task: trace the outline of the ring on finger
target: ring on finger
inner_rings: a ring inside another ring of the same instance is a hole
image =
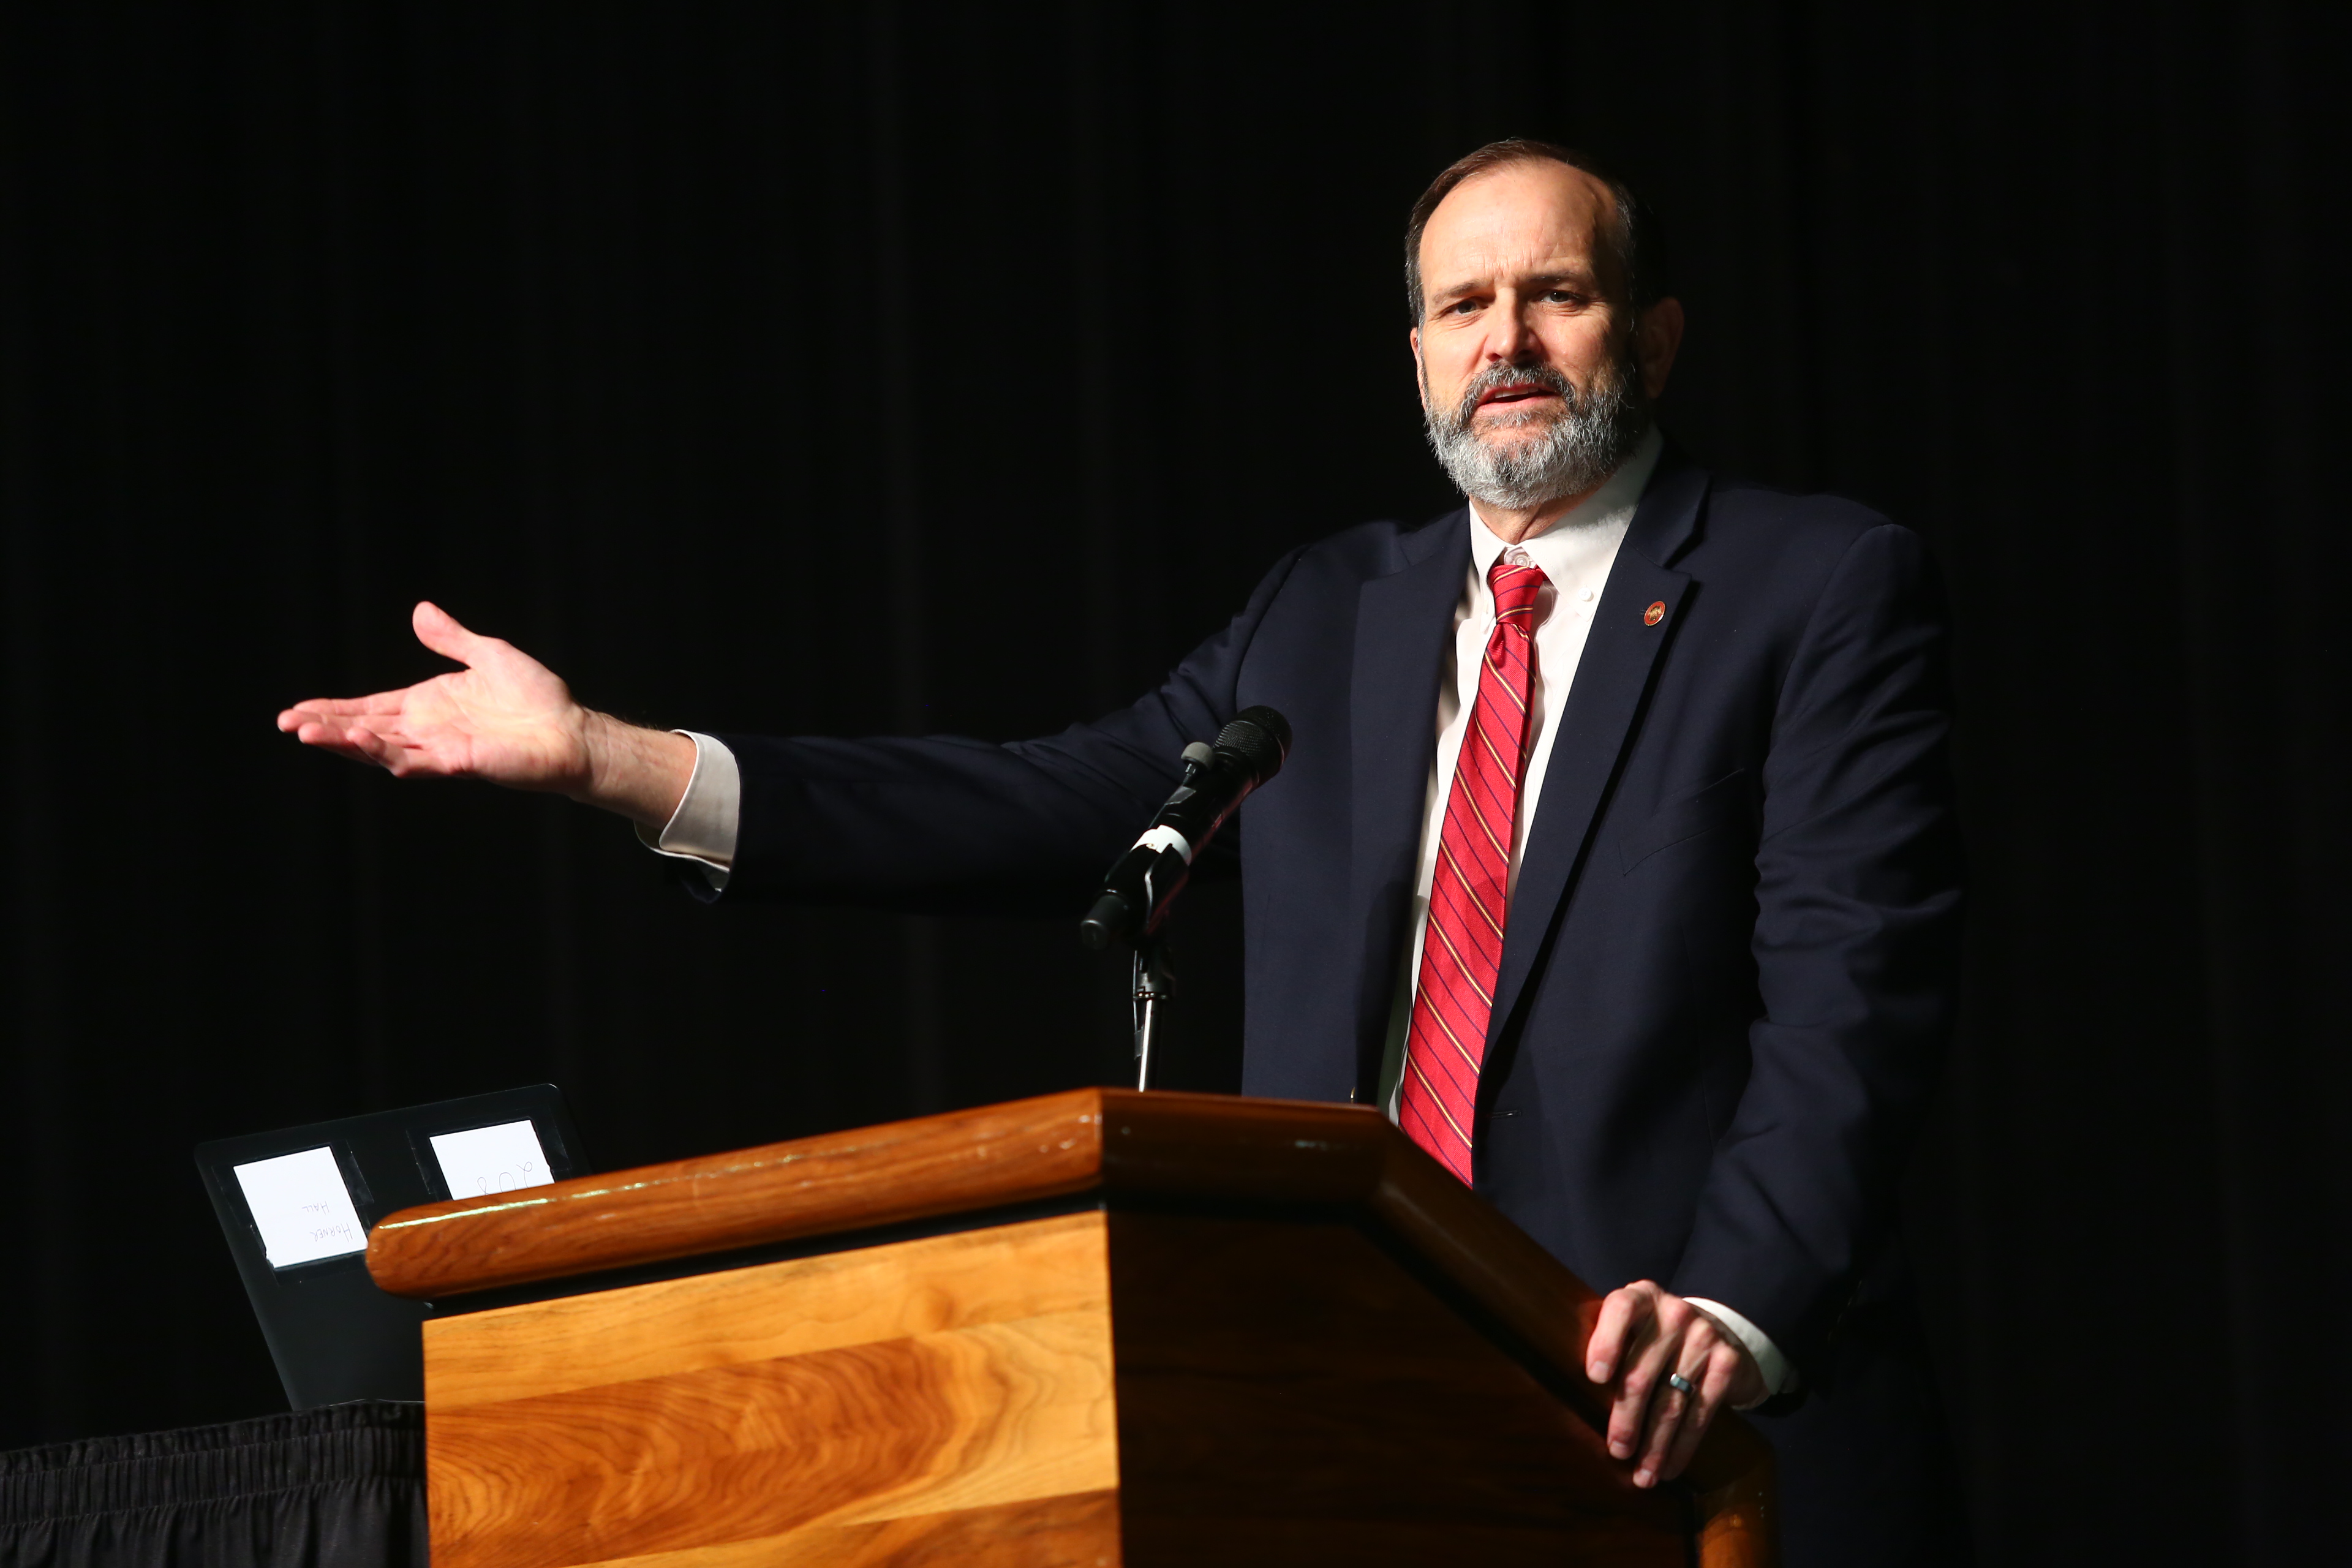
[[[1688,1397],[1696,1395],[1696,1386],[1692,1380],[1679,1372],[1674,1372],[1669,1374],[1665,1381],[1669,1388]]]

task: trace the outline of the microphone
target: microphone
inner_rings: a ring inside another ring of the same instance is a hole
[[[1083,943],[1095,950],[1155,933],[1187,880],[1192,861],[1243,800],[1275,775],[1284,764],[1291,742],[1290,725],[1276,710],[1261,706],[1245,710],[1222,729],[1213,745],[1196,742],[1183,749],[1184,777],[1139,839],[1106,874],[1101,892],[1079,927]]]

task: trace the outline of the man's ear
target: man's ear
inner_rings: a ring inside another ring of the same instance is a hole
[[[1428,395],[1426,368],[1423,359],[1422,347],[1417,326],[1409,330],[1408,336],[1409,348],[1414,363],[1416,388],[1425,414],[1428,409]]]
[[[1647,396],[1653,400],[1661,396],[1666,385],[1685,332],[1686,316],[1679,300],[1670,296],[1660,300],[1641,313],[1636,329],[1635,351]]]

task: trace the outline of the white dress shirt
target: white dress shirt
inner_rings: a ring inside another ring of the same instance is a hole
[[[1394,1121],[1404,1050],[1448,789],[1475,695],[1495,607],[1486,574],[1504,553],[1542,569],[1549,583],[1538,593],[1535,635],[1536,666],[1528,718],[1530,748],[1508,872],[1513,886],[1538,802],[1557,728],[1553,721],[1570,691],[1602,590],[1640,499],[1663,453],[1663,438],[1654,428],[1634,454],[1602,487],[1539,534],[1510,546],[1488,530],[1472,505],[1471,563],[1454,615],[1455,635],[1441,680],[1436,711],[1437,746],[1427,788],[1415,893],[1411,910],[1407,962],[1401,969],[1381,1079],[1381,1101]],[[726,886],[737,836],[740,796],[740,770],[730,750],[710,736],[681,731],[696,742],[698,759],[684,796],[658,836],[640,826],[640,838],[662,854],[699,861],[714,889]],[[1793,1370],[1764,1331],[1724,1304],[1693,1298],[1692,1303],[1713,1317],[1753,1354],[1769,1394],[1794,1386]]]

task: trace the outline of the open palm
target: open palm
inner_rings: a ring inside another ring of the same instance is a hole
[[[305,743],[383,767],[397,776],[477,777],[516,788],[575,793],[585,785],[590,771],[585,732],[588,717],[560,677],[509,643],[473,633],[431,603],[419,603],[412,617],[416,637],[425,646],[467,667],[400,689],[357,698],[307,700],[278,714],[278,728]]]

